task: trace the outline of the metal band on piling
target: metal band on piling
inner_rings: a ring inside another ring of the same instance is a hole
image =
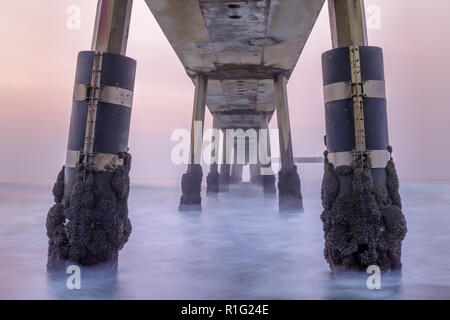
[[[90,168],[96,171],[112,171],[124,163],[119,154],[128,151],[128,141],[136,66],[136,62],[132,59],[121,55],[104,52],[84,51],[78,54],[77,71],[74,88],[72,112],[67,153],[65,181],[67,192],[71,190],[75,169],[79,163],[90,164]]]
[[[389,144],[388,135],[386,105],[386,97],[382,49],[375,47],[363,46],[359,47],[346,47],[334,49],[326,52],[322,57],[324,85],[324,94],[325,102],[328,158],[335,166],[350,165],[356,160],[357,165],[369,166],[373,169],[385,168],[390,156],[386,148]]]

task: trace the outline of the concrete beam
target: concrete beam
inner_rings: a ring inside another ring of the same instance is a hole
[[[208,85],[209,89],[207,105],[211,112],[220,112],[236,109],[246,109],[267,112],[274,111],[273,83],[272,78],[275,73],[292,71],[298,60],[325,1],[326,0],[284,0],[280,1],[258,0],[145,0],[159,25],[172,46],[190,77],[200,72],[207,75],[210,80]]]
[[[130,24],[133,0],[98,0],[97,11],[94,29],[94,33],[91,47],[93,51],[106,52],[125,55],[126,51]]]
[[[365,15],[364,0],[328,0],[329,8],[329,13],[333,48],[356,46],[367,46],[368,44],[366,21]]]

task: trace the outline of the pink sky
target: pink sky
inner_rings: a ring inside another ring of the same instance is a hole
[[[0,62],[0,141],[1,155],[0,180],[21,179],[53,179],[64,162],[69,122],[77,51],[90,49],[96,4],[96,0],[16,0],[0,2],[0,37],[3,43]],[[449,131],[450,110],[447,97],[450,68],[450,42],[448,20],[450,0],[372,0],[366,0],[366,7],[373,4],[381,7],[381,30],[369,30],[369,43],[384,48],[387,86],[390,138],[401,179],[450,179],[447,164],[450,160]],[[134,0],[134,6],[127,55],[137,60],[138,64],[130,141],[130,149],[134,157],[132,176],[133,180],[148,179],[179,179],[185,167],[171,165],[170,151],[174,143],[169,140],[173,129],[189,127],[194,87],[143,0]],[[324,117],[320,55],[331,47],[327,10],[325,6],[288,85],[294,152],[297,156],[321,155],[323,151]],[[67,9],[71,4],[81,7],[81,30],[70,30],[66,27]],[[303,171],[304,177],[319,177],[322,169],[320,165],[307,165]],[[211,122],[211,115],[207,113],[207,128]],[[431,165],[425,165],[430,158],[435,159]]]

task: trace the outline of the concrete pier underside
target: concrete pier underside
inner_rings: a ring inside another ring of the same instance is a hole
[[[323,5],[325,0],[243,0],[239,1],[217,0],[145,0],[185,68],[187,73],[195,81],[196,73],[203,73],[209,78],[206,105],[217,117],[219,128],[249,128],[262,127],[263,117],[261,113],[272,113],[276,108],[273,77],[277,73],[285,73],[289,76],[296,64]]]
[[[239,0],[235,1],[223,0],[145,0],[149,7],[193,82],[198,88],[199,75],[207,79],[205,104],[213,115],[216,129],[227,129],[266,128],[276,109],[278,116],[278,126],[281,132],[280,145],[289,147],[280,148],[282,163],[281,172],[290,172],[294,169],[286,87],[287,82],[298,60],[321,10],[325,0]],[[296,172],[290,180],[282,179],[278,183],[280,191],[280,208],[293,209],[302,209],[299,177]],[[189,197],[186,187],[181,199],[180,208],[187,204],[201,202],[196,184],[195,196]],[[296,199],[289,202],[293,205],[283,206],[284,199]],[[221,178],[230,174],[223,172]],[[194,114],[196,109],[203,106],[194,106]]]

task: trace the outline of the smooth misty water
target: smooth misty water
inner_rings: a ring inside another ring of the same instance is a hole
[[[229,194],[222,194],[217,198],[209,198],[203,195],[203,211],[199,213],[178,213],[177,208],[180,192],[178,182],[133,185],[129,201],[133,232],[129,241],[121,252],[118,271],[113,274],[100,270],[82,270],[82,291],[66,290],[65,278],[54,278],[47,275],[46,266],[47,239],[45,233],[45,218],[52,201],[50,184],[24,184],[0,183],[0,298],[7,299],[29,298],[34,299],[82,298],[145,299],[329,299],[352,298],[413,299],[450,298],[450,184],[402,184],[402,193],[409,231],[404,243],[403,256],[404,269],[401,276],[389,274],[382,275],[382,290],[367,290],[366,285],[367,274],[351,274],[337,277],[331,276],[328,266],[322,256],[323,238],[321,221],[320,182],[304,181],[303,187],[305,213],[279,214],[276,198],[264,198],[259,188],[248,185],[235,186]]]

